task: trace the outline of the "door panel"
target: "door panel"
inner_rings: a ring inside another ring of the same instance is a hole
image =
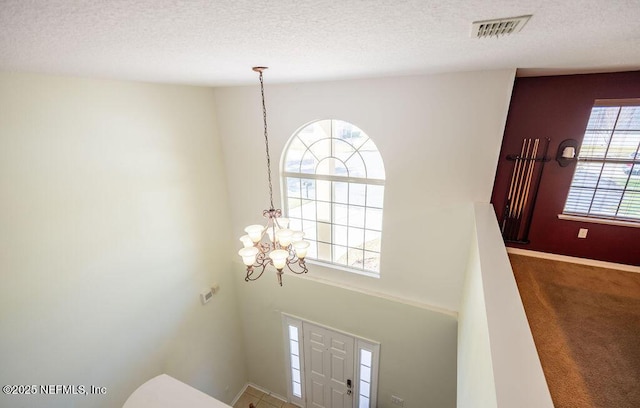
[[[309,399],[308,403],[310,407],[325,408],[353,408],[353,394],[348,391],[347,380],[354,380],[354,338],[304,322],[303,331],[307,385]]]

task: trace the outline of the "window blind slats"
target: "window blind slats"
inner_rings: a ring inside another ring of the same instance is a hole
[[[640,99],[635,99],[636,105],[621,102],[616,106],[601,104],[596,104],[592,110],[579,154],[578,160],[563,212],[565,214],[624,220],[640,220],[640,136]]]

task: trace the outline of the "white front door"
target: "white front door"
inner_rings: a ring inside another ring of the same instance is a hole
[[[305,387],[308,406],[320,408],[353,408],[354,364],[354,339],[355,338],[304,322],[303,327],[304,358],[305,366]]]

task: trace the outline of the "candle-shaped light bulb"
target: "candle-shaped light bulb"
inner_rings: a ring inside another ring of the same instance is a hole
[[[255,262],[256,256],[259,252],[258,248],[251,246],[253,247],[249,247],[243,248],[238,251],[238,255],[242,256],[243,262],[246,266],[251,266]]]
[[[303,259],[306,257],[307,251],[310,245],[311,244],[307,241],[297,241],[293,243],[293,247],[295,251],[296,255],[299,259]]]
[[[286,264],[286,261],[289,255],[288,251],[282,250],[273,250],[269,255],[276,269],[281,270],[283,269]]]

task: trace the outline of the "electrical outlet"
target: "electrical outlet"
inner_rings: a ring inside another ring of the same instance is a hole
[[[391,398],[391,402],[394,404],[402,407],[404,403],[404,400],[401,398],[394,395],[392,395]]]
[[[588,229],[582,228],[580,228],[578,234],[578,238],[585,238],[587,237]]]

